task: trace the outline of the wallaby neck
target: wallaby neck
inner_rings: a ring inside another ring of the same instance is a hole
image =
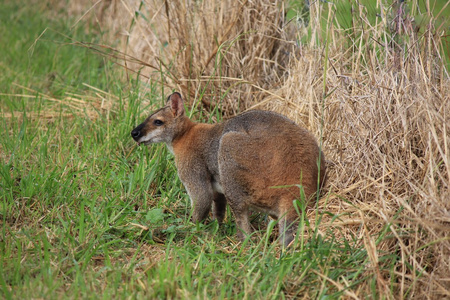
[[[192,130],[198,123],[191,121],[188,117],[184,116],[180,116],[178,122],[177,127],[174,133],[172,141],[170,143],[166,143],[167,147],[171,153],[175,155],[174,148],[177,145],[186,143],[186,140],[189,140],[189,135]]]
[[[188,149],[194,153],[207,152],[211,143],[214,139],[218,141],[220,137],[220,133],[215,131],[220,131],[221,124],[215,124],[199,123],[191,121],[188,117],[182,116],[183,119],[179,121],[178,127],[174,135],[172,142],[168,147],[171,152],[176,156],[180,155],[184,155]]]
[[[176,143],[181,140],[186,136],[189,134],[189,133],[198,123],[191,121],[188,117],[183,115],[184,116],[180,116],[178,121],[177,122],[177,127],[174,133],[172,143]]]

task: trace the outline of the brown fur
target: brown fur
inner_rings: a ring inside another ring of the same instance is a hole
[[[226,202],[230,205],[239,228],[238,235],[242,239],[252,231],[249,220],[249,209],[264,212],[275,218],[280,219],[279,224],[282,243],[287,246],[293,239],[295,228],[291,226],[298,216],[293,206],[293,200],[300,198],[300,184],[303,188],[305,201],[309,200],[325,182],[325,159],[314,138],[308,131],[300,127],[290,120],[276,113],[256,110],[244,113],[221,123],[213,125],[193,122],[185,116],[181,94],[175,93],[169,96],[167,106],[157,111],[131,132],[133,138],[139,143],[165,142],[174,155],[179,176],[188,191],[193,207],[193,221],[200,221],[206,218],[212,206],[214,217],[221,223],[225,214]]]

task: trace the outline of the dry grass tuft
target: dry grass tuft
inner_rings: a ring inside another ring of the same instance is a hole
[[[286,72],[284,66],[287,62],[293,41],[287,41],[287,32],[284,27],[284,10],[282,5],[272,1],[206,1],[196,2],[174,1],[107,1],[97,2],[92,7],[89,1],[71,1],[72,13],[86,17],[86,11],[95,12],[95,20],[103,32],[109,32],[110,38],[118,38],[122,41],[120,48],[123,54],[114,57],[124,60],[124,65],[134,71],[138,70],[142,76],[158,80],[170,88],[181,91],[190,103],[200,99],[203,106],[209,110],[221,103],[226,114],[234,114],[260,101],[263,95],[262,90],[269,89],[279,84],[281,75]]]
[[[407,16],[391,20],[387,17],[375,25],[366,23],[363,10],[353,16],[355,26],[349,34],[335,25],[328,27],[328,48],[312,43],[300,46],[296,44],[292,24],[285,26],[282,5],[266,1],[128,1],[102,1],[90,11],[102,30],[121,37],[122,52],[144,62],[147,66],[125,62],[127,66],[154,80],[164,81],[164,85],[181,91],[193,104],[196,98],[208,109],[222,101],[224,112],[231,115],[240,110],[256,107],[278,111],[310,129],[317,136],[323,136],[323,147],[328,159],[333,162],[329,178],[329,197],[322,200],[320,209],[344,215],[335,223],[323,222],[321,227],[338,226],[362,238],[372,264],[366,271],[376,273],[380,293],[389,298],[415,297],[434,298],[449,297],[450,263],[450,79],[438,50],[442,46],[441,33],[432,31],[432,26],[420,33],[415,30]],[[402,258],[397,262],[396,271],[400,278],[393,296],[385,287],[390,275],[380,270],[378,255],[383,252],[394,252]],[[333,8],[326,14],[320,1],[311,3],[311,41],[322,40],[325,35],[318,29],[323,19],[333,20]],[[71,1],[75,13],[90,9],[90,1]],[[392,236],[378,243],[373,240],[386,226],[390,226]],[[387,6],[382,9],[386,16],[396,8]],[[360,296],[371,291],[369,286],[360,291]]]

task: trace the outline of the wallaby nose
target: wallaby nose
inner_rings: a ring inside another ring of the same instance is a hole
[[[143,136],[142,131],[140,130],[144,129],[145,123],[143,123],[139,125],[132,130],[131,133],[132,138],[137,142],[138,142],[138,139]]]
[[[134,129],[131,133],[131,137],[132,135],[133,139],[137,140],[141,135],[141,134],[140,130]]]

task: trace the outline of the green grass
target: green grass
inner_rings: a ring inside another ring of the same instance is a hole
[[[145,98],[157,106],[161,101],[155,87],[132,81],[124,83],[120,71],[108,61],[85,48],[70,44],[70,39],[88,42],[101,42],[101,31],[70,30],[70,22],[49,18],[44,7],[1,2],[0,7],[0,30],[3,42],[0,46],[1,92],[0,111],[0,220],[1,224],[0,245],[0,296],[7,299],[42,298],[48,299],[73,298],[189,298],[273,299],[303,297],[334,299],[357,290],[362,284],[372,286],[368,298],[378,298],[377,279],[362,241],[363,227],[355,237],[341,234],[337,228],[318,233],[315,225],[323,217],[340,218],[326,211],[320,211],[316,220],[309,220],[303,213],[299,234],[308,234],[285,253],[281,251],[273,233],[274,223],[268,223],[265,216],[255,215],[253,224],[262,228],[254,237],[241,244],[236,237],[236,230],[231,213],[227,214],[226,223],[219,227],[216,222],[193,224],[189,222],[190,208],[189,200],[177,176],[172,157],[163,146],[136,148],[128,132],[144,118],[148,107],[142,104]],[[72,110],[68,102],[57,105],[44,94],[62,100],[67,93],[76,93],[102,100],[84,83],[116,96],[112,108],[106,112],[94,108],[92,102],[86,101],[85,110]],[[382,272],[391,278],[389,289],[393,290],[396,280],[395,265],[399,259],[395,248],[388,253],[378,253]],[[388,227],[380,235],[371,237],[377,244],[391,237]],[[26,99],[22,94],[35,96]],[[59,114],[63,110],[70,115]]]

